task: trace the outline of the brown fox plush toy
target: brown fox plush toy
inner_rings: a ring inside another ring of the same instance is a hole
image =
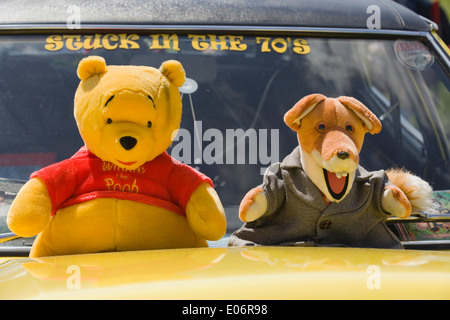
[[[370,172],[359,166],[359,156],[366,133],[377,134],[381,129],[381,123],[375,115],[359,101],[351,97],[328,98],[321,94],[312,94],[303,98],[284,115],[285,123],[297,133],[299,146],[280,163],[273,164],[266,172],[262,185],[250,190],[241,202],[239,215],[246,224],[230,237],[230,245],[291,245],[307,243],[322,246],[335,246],[401,248],[401,243],[384,222],[390,214],[404,219],[414,211],[422,210],[432,203],[432,190],[428,183],[410,173],[403,170],[394,170]]]

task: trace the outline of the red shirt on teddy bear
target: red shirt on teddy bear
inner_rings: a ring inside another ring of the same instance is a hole
[[[128,170],[102,160],[89,151],[86,147],[82,147],[79,151],[70,158],[36,171],[32,174],[31,178],[39,177],[46,185],[52,202],[52,216],[59,209],[83,202],[99,198],[111,198],[136,201],[164,208],[184,216],[186,207],[191,195],[201,183],[206,182],[213,186],[212,182],[208,177],[192,168],[179,162],[165,152],[154,159],[134,170]]]

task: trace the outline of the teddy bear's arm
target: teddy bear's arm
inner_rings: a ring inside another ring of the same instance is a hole
[[[239,211],[239,215],[240,219],[244,222],[250,222],[256,220],[265,214],[267,210],[267,200],[262,188],[256,187],[248,192],[244,197],[240,204]]]
[[[195,233],[204,238],[210,240],[218,240],[223,237],[226,231],[226,221],[224,209],[216,192],[208,183],[202,183],[192,194],[186,206],[186,213],[189,224]]]
[[[407,197],[402,190],[394,185],[387,185],[382,195],[382,208],[391,214],[396,216],[400,218],[406,218],[410,216],[412,208],[410,202]]]
[[[7,222],[10,230],[20,236],[25,237],[34,236],[44,229],[50,218],[52,207],[52,203],[45,185],[39,178],[32,178],[21,188],[11,206],[8,213]]]

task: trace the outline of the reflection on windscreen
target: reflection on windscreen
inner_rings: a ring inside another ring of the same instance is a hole
[[[83,143],[79,136],[72,113],[74,94],[79,81],[76,75],[76,65],[86,55],[101,55],[111,65],[148,65],[157,67],[166,59],[178,59],[184,66],[189,80],[182,89],[184,113],[180,132],[168,152],[174,157],[197,168],[212,178],[224,204],[235,207],[249,189],[261,183],[261,175],[270,164],[282,160],[297,144],[297,137],[283,122],[283,114],[305,95],[318,92],[333,98],[342,95],[352,96],[364,103],[383,121],[383,131],[375,136],[367,136],[361,156],[361,164],[369,170],[376,170],[393,166],[404,167],[427,179],[437,188],[449,189],[448,149],[449,125],[448,104],[450,100],[448,79],[438,62],[425,46],[395,41],[285,37],[261,37],[220,35],[190,35],[160,34],[146,35],[127,34],[87,35],[16,36],[0,38],[0,137],[0,177],[28,180],[30,173],[43,166],[70,157]]]

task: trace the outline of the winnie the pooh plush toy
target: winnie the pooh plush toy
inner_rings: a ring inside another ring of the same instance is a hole
[[[250,190],[241,202],[239,215],[245,224],[230,237],[230,245],[300,245],[402,248],[401,243],[384,223],[390,214],[405,219],[414,211],[423,210],[432,205],[432,188],[427,182],[404,170],[382,170],[369,172],[359,165],[359,156],[366,133],[375,134],[381,131],[381,122],[368,108],[355,98],[342,96],[337,98],[330,98],[320,94],[311,94],[298,101],[283,117],[287,126],[297,133],[298,147],[280,163],[273,164],[266,172],[262,185]]]
[[[218,240],[224,235],[226,227],[224,209],[208,177],[170,157],[166,151],[179,128],[182,109],[179,88],[185,82],[185,73],[181,63],[173,60],[163,62],[159,69],[143,66],[107,66],[103,57],[91,56],[80,61],[77,72],[81,80],[75,95],[74,114],[84,145],[73,157],[35,172],[19,192],[8,213],[8,223],[10,230],[18,235],[26,237],[38,234],[30,253],[32,257],[55,255],[117,251],[207,246],[206,240]]]

